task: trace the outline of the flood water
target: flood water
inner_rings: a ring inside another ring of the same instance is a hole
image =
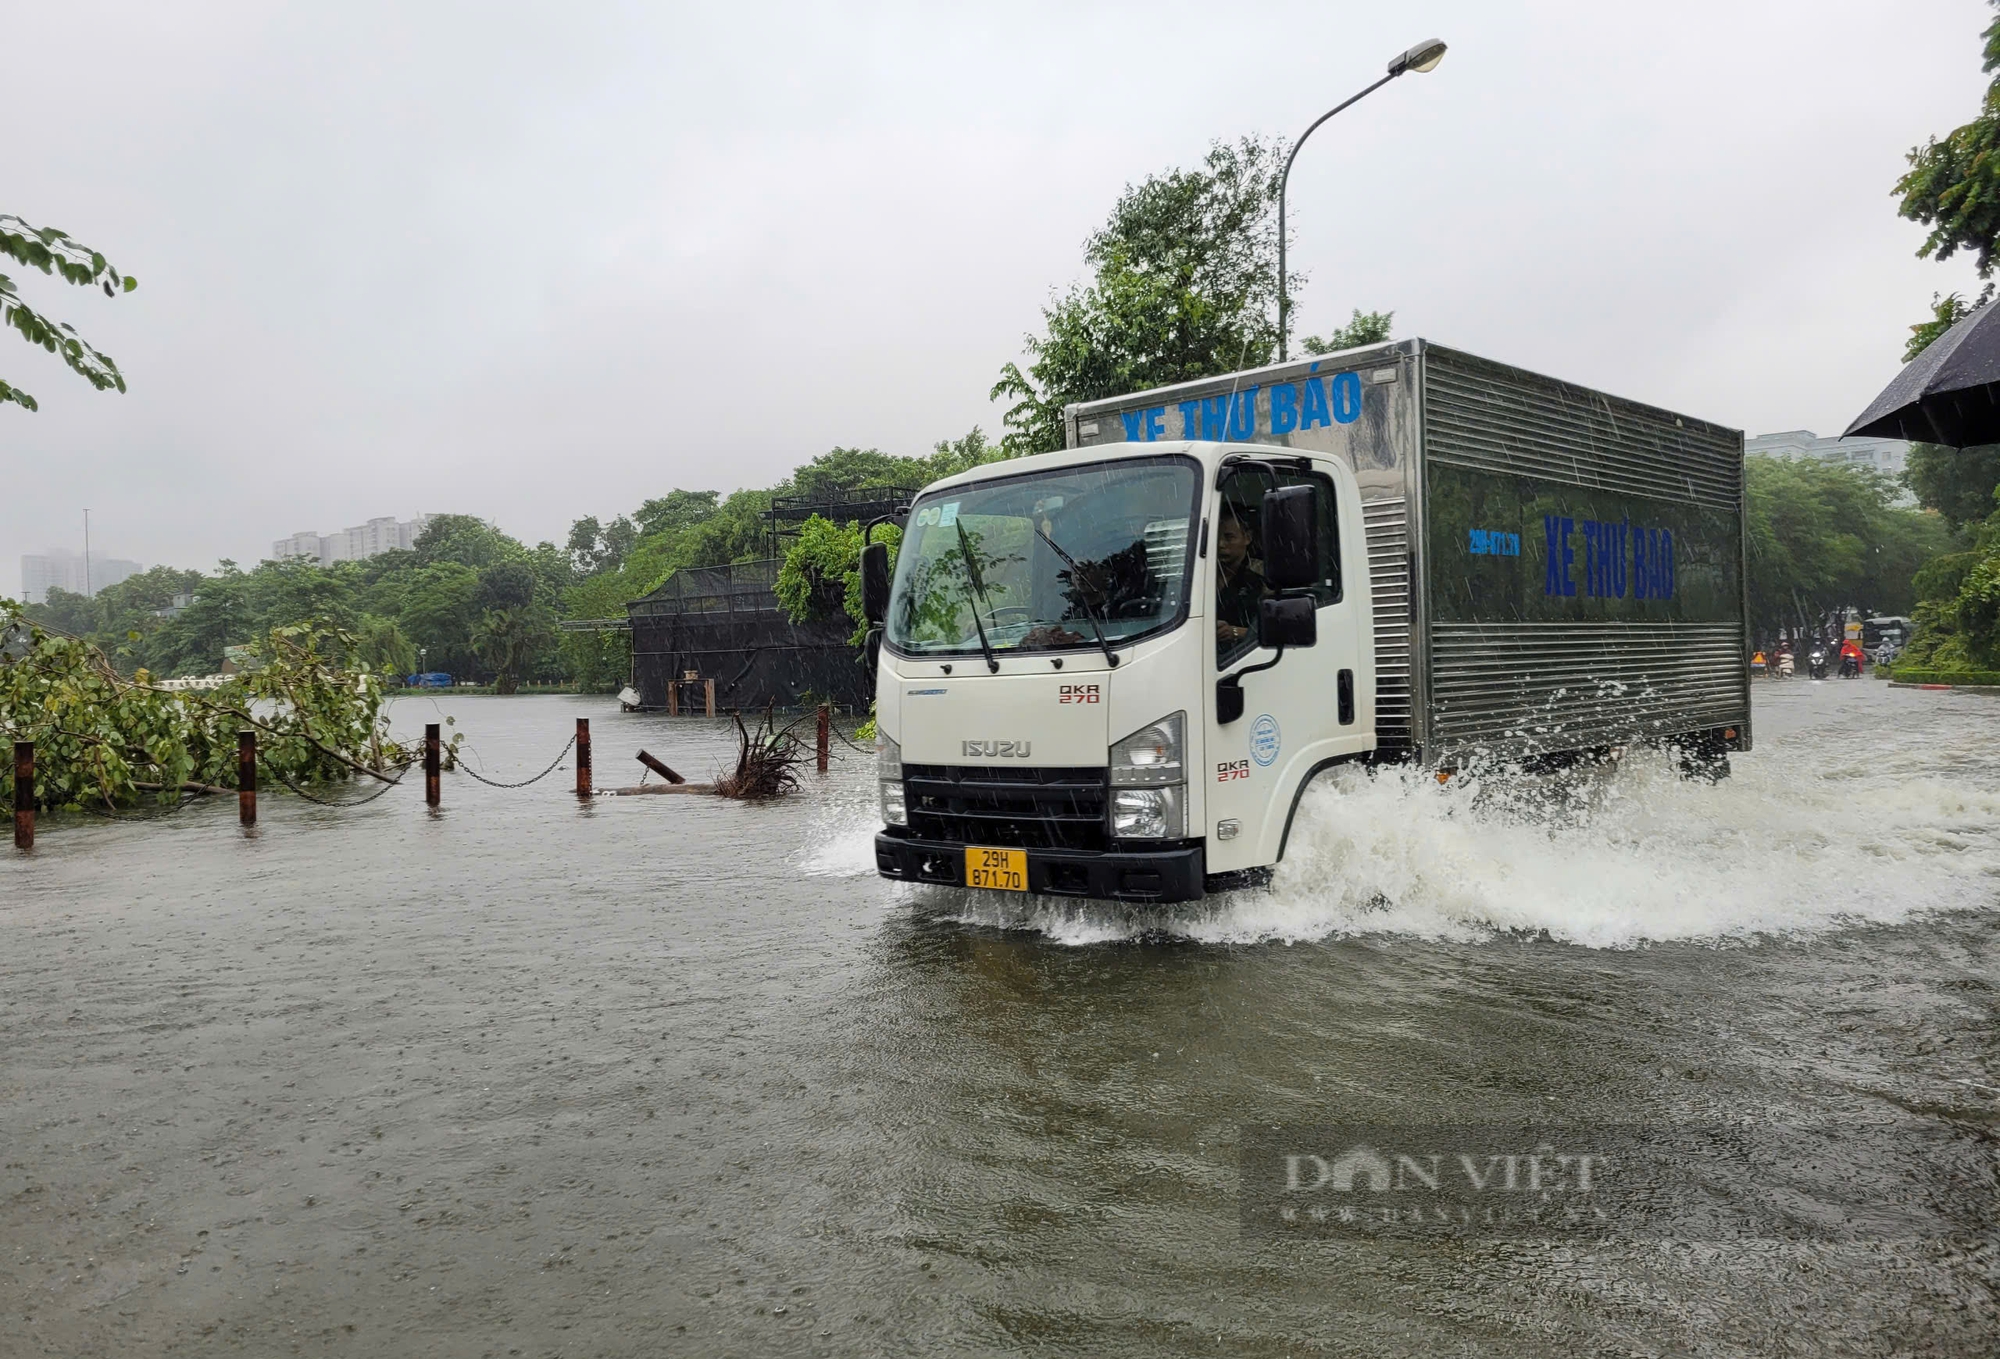
[[[1173,915],[917,892],[872,875],[872,765],[853,757],[790,802],[755,808],[690,796],[574,800],[566,768],[531,789],[498,792],[448,774],[442,815],[427,816],[416,779],[366,807],[335,812],[272,796],[249,836],[224,804],[135,825],[45,819],[38,848],[0,883],[0,1354],[711,1355],[1018,1353],[1105,1355],[1994,1354],[2000,1340],[2000,700],[1862,682],[1758,684],[1757,747],[1719,787],[1678,782],[1657,758],[1531,796],[1472,780],[1347,776],[1309,795],[1276,886]],[[1904,1171],[1937,1190],[1906,1230],[1810,1241],[1754,1230],[1702,1239],[1269,1239],[1241,1226],[1237,1153],[1246,1127],[1340,1122],[1725,1125],[1813,1139],[1819,1206]],[[621,714],[605,699],[400,699],[399,726],[452,714],[487,774],[525,779],[590,715],[600,784],[637,782],[639,746],[699,779],[733,750],[720,722]]]

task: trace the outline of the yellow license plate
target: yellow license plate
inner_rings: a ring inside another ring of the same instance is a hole
[[[966,847],[965,879],[967,887],[1023,892],[1028,891],[1026,851],[979,847]]]

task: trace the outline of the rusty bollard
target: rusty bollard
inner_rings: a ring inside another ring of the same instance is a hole
[[[426,801],[428,806],[436,808],[441,804],[440,754],[441,737],[439,724],[432,723],[425,726],[424,768]]]
[[[34,782],[35,778],[35,750],[33,741],[17,741],[14,745],[14,844],[17,849],[25,851],[33,848],[35,828]]]
[[[818,707],[817,722],[816,763],[818,773],[823,774],[828,772],[829,764],[830,714],[828,705],[822,704]]]
[[[712,718],[716,715],[715,694],[715,681],[711,678],[704,681],[705,702],[706,716]]]
[[[576,740],[575,789],[578,799],[589,799],[592,795],[592,769],[589,718],[578,718],[576,725]]]
[[[256,825],[257,814],[256,735],[254,729],[242,729],[238,736],[239,818],[242,826],[249,827]]]

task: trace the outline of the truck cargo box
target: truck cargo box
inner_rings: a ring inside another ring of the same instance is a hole
[[[1068,446],[1195,439],[1263,443],[1336,454],[1354,471],[1362,493],[1374,615],[1377,729],[1381,752],[1452,768],[1482,757],[1506,760],[1706,732],[1726,734],[1729,748],[1750,748],[1742,432],[1412,338],[1067,408]]]

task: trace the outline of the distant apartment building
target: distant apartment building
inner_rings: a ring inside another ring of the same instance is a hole
[[[100,590],[140,573],[145,569],[141,564],[123,559],[90,557],[87,570],[84,556],[62,549],[53,549],[43,554],[23,555],[20,559],[23,601],[30,604],[45,604],[51,587],[82,595],[93,596]]]
[[[1793,430],[1761,435],[1745,440],[1745,455],[1764,455],[1793,460],[1808,458],[1869,468],[1893,478],[1900,478],[1906,467],[1910,443],[1901,440],[1863,437],[1851,438],[1820,437],[1810,430]]]
[[[405,522],[391,517],[372,518],[364,524],[326,535],[305,531],[273,543],[273,560],[308,558],[325,567],[339,561],[361,560],[389,550],[413,548],[417,539],[434,516],[425,513]]]

